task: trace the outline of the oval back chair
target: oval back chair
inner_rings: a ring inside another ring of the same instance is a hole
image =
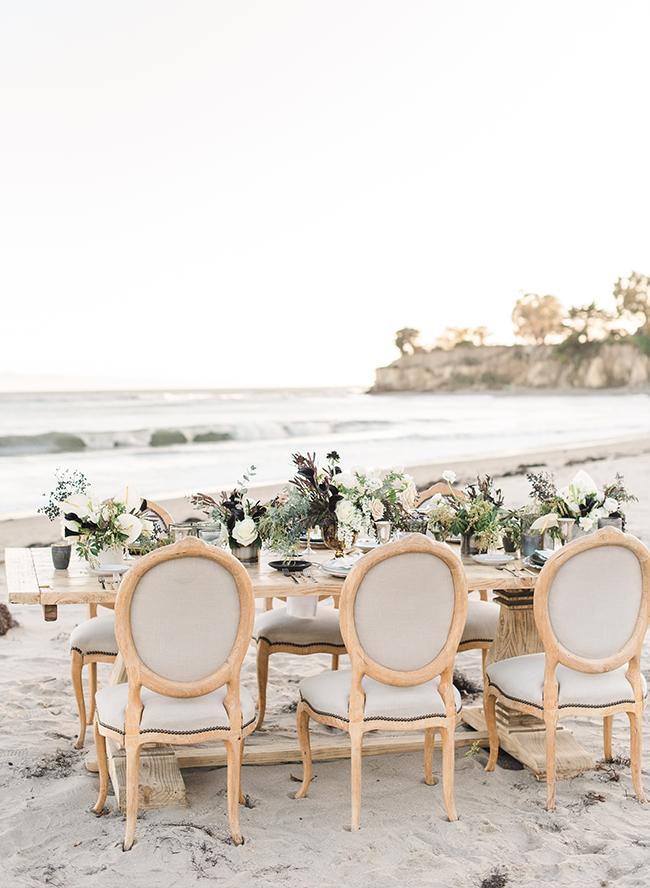
[[[647,701],[646,681],[640,671],[640,655],[650,616],[650,552],[641,541],[612,527],[607,527],[567,545],[550,557],[540,574],[534,593],[534,615],[545,653],[520,656],[491,664],[486,670],[485,711],[490,740],[490,756],[486,770],[493,770],[498,751],[495,702],[502,699],[510,707],[544,719],[546,736],[547,810],[555,808],[556,757],[556,728],[559,717],[576,716],[603,717],[604,757],[611,759],[612,720],[615,713],[626,712],[629,718],[631,735],[631,769],[635,791],[640,803],[645,801],[641,778],[642,713]]]
[[[304,770],[303,783],[295,798],[305,797],[311,778],[311,754],[309,738],[309,719],[348,731],[351,741],[352,830],[360,828],[361,750],[364,732],[375,730],[425,730],[425,781],[433,784],[433,748],[436,729],[442,735],[444,796],[449,820],[457,820],[453,796],[454,756],[454,731],[461,709],[460,695],[452,684],[454,656],[461,637],[467,606],[467,588],[464,570],[456,555],[445,545],[416,533],[382,546],[359,559],[344,583],[340,601],[341,632],[350,657],[351,671],[326,672],[301,681],[297,720]]]
[[[222,738],[228,752],[228,812],[233,840],[240,845],[238,805],[240,799],[241,761],[245,736],[254,729],[255,711],[252,696],[240,686],[240,669],[251,639],[254,616],[254,592],[246,569],[231,554],[193,538],[186,538],[171,546],[159,549],[144,557],[123,579],[116,601],[116,635],[126,671],[127,683],[106,687],[96,694],[95,737],[101,784],[95,813],[101,813],[106,798],[108,779],[106,736],[125,747],[127,776],[125,850],[129,850],[134,838],[138,801],[138,762],[143,743],[189,744]]]

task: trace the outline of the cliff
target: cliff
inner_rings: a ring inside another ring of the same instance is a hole
[[[628,386],[643,386],[650,383],[650,357],[631,343],[590,343],[588,347],[569,354],[558,351],[558,346],[463,346],[448,350],[439,349],[403,356],[388,366],[376,370],[376,381],[370,392],[375,393],[399,391],[439,391],[497,389],[515,387],[540,389],[545,388],[580,388],[597,389]]]

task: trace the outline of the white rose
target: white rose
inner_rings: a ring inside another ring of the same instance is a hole
[[[372,516],[375,521],[380,520],[384,514],[384,506],[380,500],[376,498],[373,498],[370,503],[370,512]]]
[[[137,511],[140,507],[142,501],[136,489],[131,486],[127,486],[120,491],[117,495],[113,497],[113,502],[124,504],[128,512],[132,512]]]
[[[618,511],[619,507],[618,503],[615,499],[610,497],[606,499],[603,503],[603,507],[607,514],[608,515]]]
[[[414,508],[417,498],[417,488],[412,480],[403,491],[399,494],[398,498],[401,504],[408,510]]]
[[[375,491],[382,487],[382,483],[381,479],[375,476],[368,476],[366,479],[366,489],[371,492]]]
[[[154,528],[154,524],[150,519],[140,518],[141,523],[142,527],[142,533],[147,536],[151,536],[153,532]]]
[[[246,547],[252,544],[258,536],[258,532],[253,519],[248,517],[236,523],[232,531],[232,535],[236,541],[240,543],[241,546]]]
[[[453,484],[456,480],[456,474],[451,470],[447,470],[442,473],[442,477],[444,481],[448,483],[449,485]]]
[[[90,516],[93,510],[93,504],[89,496],[82,493],[70,496],[61,502],[61,509],[64,514],[69,513],[73,513],[82,519]]]
[[[336,475],[334,481],[335,485],[341,485],[347,488],[352,488],[358,486],[358,481],[355,475],[350,472],[342,473]]]
[[[339,522],[346,524],[350,524],[356,519],[356,510],[352,503],[348,499],[339,500],[335,510],[336,516]]]
[[[134,542],[142,534],[142,522],[138,517],[129,513],[117,515],[116,522],[122,532],[128,534],[124,544],[129,545]]]

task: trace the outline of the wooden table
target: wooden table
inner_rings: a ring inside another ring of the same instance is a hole
[[[42,605],[45,620],[57,620],[58,606],[79,603],[113,606],[117,592],[116,584],[105,582],[103,587],[96,576],[89,573],[84,563],[73,557],[68,571],[54,571],[49,548],[9,549],[4,552],[9,603]],[[543,650],[533,617],[533,594],[537,576],[530,574],[518,576],[463,558],[469,589],[484,593],[495,589],[501,612],[498,633],[487,657],[487,663]],[[183,803],[184,788],[178,767],[222,766],[226,764],[225,751],[209,744],[201,744],[193,747],[157,748],[141,761],[141,808]],[[297,583],[268,566],[275,556],[263,554],[259,565],[248,566],[256,598],[265,599],[302,595],[338,596],[344,581],[320,571],[316,565],[332,557],[330,549],[310,554],[316,583],[301,577]],[[543,722],[524,718],[501,707],[498,714],[500,741],[504,749],[531,768],[538,779],[545,779],[545,766]],[[263,763],[301,761],[298,740],[276,740],[264,730],[253,734],[246,740],[244,763]],[[576,743],[570,731],[558,730],[558,776],[573,776],[596,765]],[[406,737],[366,736],[363,749],[364,755],[418,750],[423,748],[423,737],[415,733]],[[481,706],[465,706],[462,718],[475,731],[457,731],[456,746],[487,745],[487,733]],[[349,737],[326,737],[312,746],[313,760],[349,757]],[[123,770],[118,749],[113,751],[111,771],[118,801],[122,804]],[[86,766],[95,771],[96,763],[89,759]],[[115,668],[111,681],[118,681]]]

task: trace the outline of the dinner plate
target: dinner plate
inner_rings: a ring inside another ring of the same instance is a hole
[[[368,552],[373,550],[380,545],[378,542],[369,540],[367,541],[357,542],[357,548],[364,552]]]
[[[270,567],[278,571],[282,572],[286,569],[290,572],[300,572],[311,566],[313,562],[302,560],[293,560],[289,561],[277,561],[269,562]]]
[[[514,556],[502,553],[486,553],[482,554],[471,555],[472,560],[482,564],[501,565],[505,564],[511,561],[515,560]]]
[[[321,569],[326,573],[330,575],[342,578],[345,578],[349,575],[351,568],[345,569],[327,568],[321,565]]]
[[[100,576],[105,575],[121,574],[129,570],[131,566],[122,564],[116,565],[107,564],[109,565],[103,565],[98,568],[87,568],[87,571],[92,574]]]

